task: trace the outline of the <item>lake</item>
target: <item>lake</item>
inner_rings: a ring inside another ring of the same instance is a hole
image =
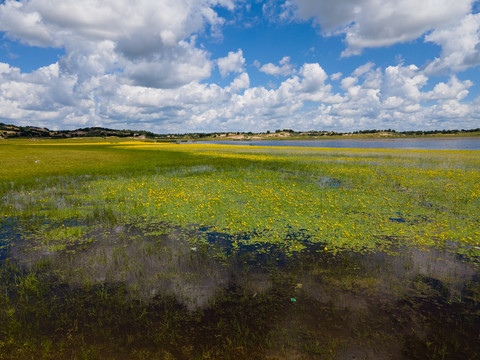
[[[360,139],[356,140],[348,139],[333,140],[327,139],[323,140],[254,140],[226,141],[207,141],[206,144],[221,144],[230,145],[234,144],[256,146],[280,146],[303,147],[349,148],[378,149],[407,149],[430,150],[480,150],[480,137],[466,137],[464,138],[437,138],[427,139],[423,138],[419,139],[414,138],[402,139]]]

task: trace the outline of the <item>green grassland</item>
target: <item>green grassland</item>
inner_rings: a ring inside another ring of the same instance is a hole
[[[235,262],[260,264],[272,276],[269,265],[282,261],[288,264],[311,254],[334,263],[348,253],[360,256],[405,256],[409,254],[450,254],[474,269],[478,269],[480,252],[480,151],[392,150],[267,147],[161,143],[113,139],[73,139],[69,140],[4,140],[0,142],[0,265],[0,358],[35,358],[39,354],[45,358],[118,358],[115,350],[105,345],[112,341],[130,358],[150,358],[154,352],[141,342],[140,335],[162,349],[156,358],[265,358],[252,351],[253,347],[276,348],[276,340],[263,338],[253,329],[266,329],[272,309],[277,313],[287,309],[278,297],[301,290],[289,274],[280,276],[283,289],[267,298],[260,296],[254,300],[256,319],[235,319],[236,331],[222,322],[208,325],[207,314],[200,312],[184,317],[176,304],[180,298],[188,309],[197,309],[202,299],[196,286],[207,280],[192,269],[200,267],[220,288],[226,284],[222,274]],[[155,283],[183,283],[187,291],[174,290],[174,298],[162,297],[163,318],[143,318],[149,298],[153,297]],[[334,358],[339,345],[333,337],[327,337],[320,344],[306,342],[294,350],[307,358]],[[253,304],[233,290],[219,298],[212,294],[225,322],[228,311],[243,311]],[[192,341],[193,334],[179,328],[194,328],[195,317],[213,333],[227,331],[229,340],[218,343],[215,337],[204,339],[205,346]],[[348,272],[328,283],[351,290],[352,273]],[[379,287],[376,278],[366,274],[361,289]],[[480,291],[472,284],[472,301],[480,301]],[[114,333],[123,321],[132,332]],[[293,355],[287,351],[281,356],[277,353],[268,358],[287,358]],[[80,314],[72,320],[68,315],[72,310]],[[103,345],[93,345],[95,338],[103,339]],[[440,359],[441,346],[432,350]],[[65,292],[65,283],[77,290]],[[276,339],[289,336],[272,332]],[[80,291],[88,300],[78,300]],[[148,326],[158,333],[148,333]],[[221,304],[231,307],[227,312]]]

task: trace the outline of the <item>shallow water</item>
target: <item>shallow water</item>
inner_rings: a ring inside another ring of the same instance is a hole
[[[14,315],[7,311],[0,313],[7,329],[0,330],[0,352],[13,359],[20,353],[8,347],[8,333],[25,337],[25,344],[36,343],[38,355],[47,344],[63,356],[83,354],[84,358],[156,358],[179,359],[203,358],[238,359],[478,359],[480,355],[480,292],[478,263],[466,262],[450,251],[409,248],[395,249],[397,255],[378,253],[361,254],[347,251],[331,253],[321,244],[308,244],[305,251],[288,256],[279,247],[258,245],[233,248],[232,238],[206,229],[191,230],[191,237],[198,231],[208,233],[207,242],[191,246],[180,229],[158,224],[159,232],[122,225],[96,230],[88,235],[92,240],[60,252],[33,250],[14,233],[22,229],[12,227],[1,229],[9,232],[13,243],[0,261],[0,284],[4,306],[13,308]],[[21,332],[17,334],[13,328],[21,323]]]
[[[430,150],[480,150],[480,137],[467,137],[463,138],[443,138],[427,139],[423,138],[419,139],[410,138],[406,139],[378,139],[372,140],[368,139],[358,140],[347,139],[335,140],[331,140],[327,139],[323,140],[269,140],[227,141],[209,141],[203,143],[214,144],[222,144],[229,145],[234,144],[239,145],[262,146],[281,146],[304,147],[348,148],[375,149],[407,149]]]

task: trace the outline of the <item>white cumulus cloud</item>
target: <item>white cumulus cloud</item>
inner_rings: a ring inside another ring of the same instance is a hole
[[[469,14],[458,23],[445,28],[436,30],[426,36],[424,41],[432,42],[441,46],[442,50],[441,56],[430,63],[426,68],[426,72],[431,73],[440,73],[450,69],[454,71],[462,71],[467,69],[467,68],[480,65],[480,13],[475,14]]]
[[[270,75],[279,76],[286,76],[292,74],[294,70],[293,66],[290,62],[290,58],[289,56],[285,56],[279,61],[279,65],[276,65],[272,63],[269,63],[265,64],[259,68],[259,71],[263,72]]]
[[[248,89],[250,86],[250,79],[248,74],[247,73],[243,73],[233,80],[229,87],[231,91],[236,92],[244,89]]]
[[[456,76],[452,76],[447,83],[441,82],[435,85],[434,89],[428,92],[423,95],[424,99],[429,100],[460,100],[466,97],[469,93],[468,89],[473,86],[472,81],[468,80],[463,81],[459,81]]]
[[[6,36],[30,45],[64,48],[66,55],[59,61],[61,70],[73,74],[79,74],[79,81],[85,81],[88,77],[119,70],[124,81],[148,87],[177,87],[192,81],[202,80],[210,75],[212,65],[204,50],[197,48],[195,44],[195,35],[209,29],[214,33],[225,21],[214,11],[214,6],[222,6],[233,11],[234,5],[233,1],[221,0],[166,0],[162,1],[142,0],[133,2],[125,0],[98,0],[86,1],[64,0],[6,0],[0,7],[0,31],[6,32]]]
[[[237,52],[230,51],[226,57],[220,58],[217,61],[217,62],[221,76],[224,77],[231,73],[239,73],[243,71],[244,66],[245,62],[245,58],[243,57],[243,53],[241,49],[238,49]]]
[[[420,37],[428,31],[439,28],[459,22],[470,10],[474,0],[425,0],[421,1],[411,0],[340,0],[336,1],[324,0],[295,0],[298,7],[297,16],[303,19],[313,18],[320,27],[324,34],[344,33],[347,48],[342,54],[346,56],[360,54],[364,48],[381,47],[413,40]]]

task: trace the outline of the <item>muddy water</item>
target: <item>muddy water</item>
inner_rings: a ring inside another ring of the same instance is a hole
[[[15,309],[15,316],[0,312],[4,328],[0,330],[0,354],[13,358],[21,344],[39,342],[38,353],[51,352],[73,357],[82,354],[87,358],[151,358],[184,359],[199,358],[244,359],[480,359],[480,289],[478,264],[464,262],[454,253],[432,249],[424,250],[411,248],[397,249],[397,256],[380,253],[327,252],[321,244],[309,244],[304,252],[288,256],[279,247],[254,245],[233,250],[230,237],[209,232],[205,242],[193,244],[186,240],[196,234],[165,227],[155,233],[129,226],[116,226],[107,229],[98,229],[89,234],[92,241],[57,252],[33,250],[15,236],[15,228],[7,229],[15,246],[8,246],[1,260],[2,302]],[[26,337],[6,347],[10,335]],[[43,349],[49,339],[51,351]]]

